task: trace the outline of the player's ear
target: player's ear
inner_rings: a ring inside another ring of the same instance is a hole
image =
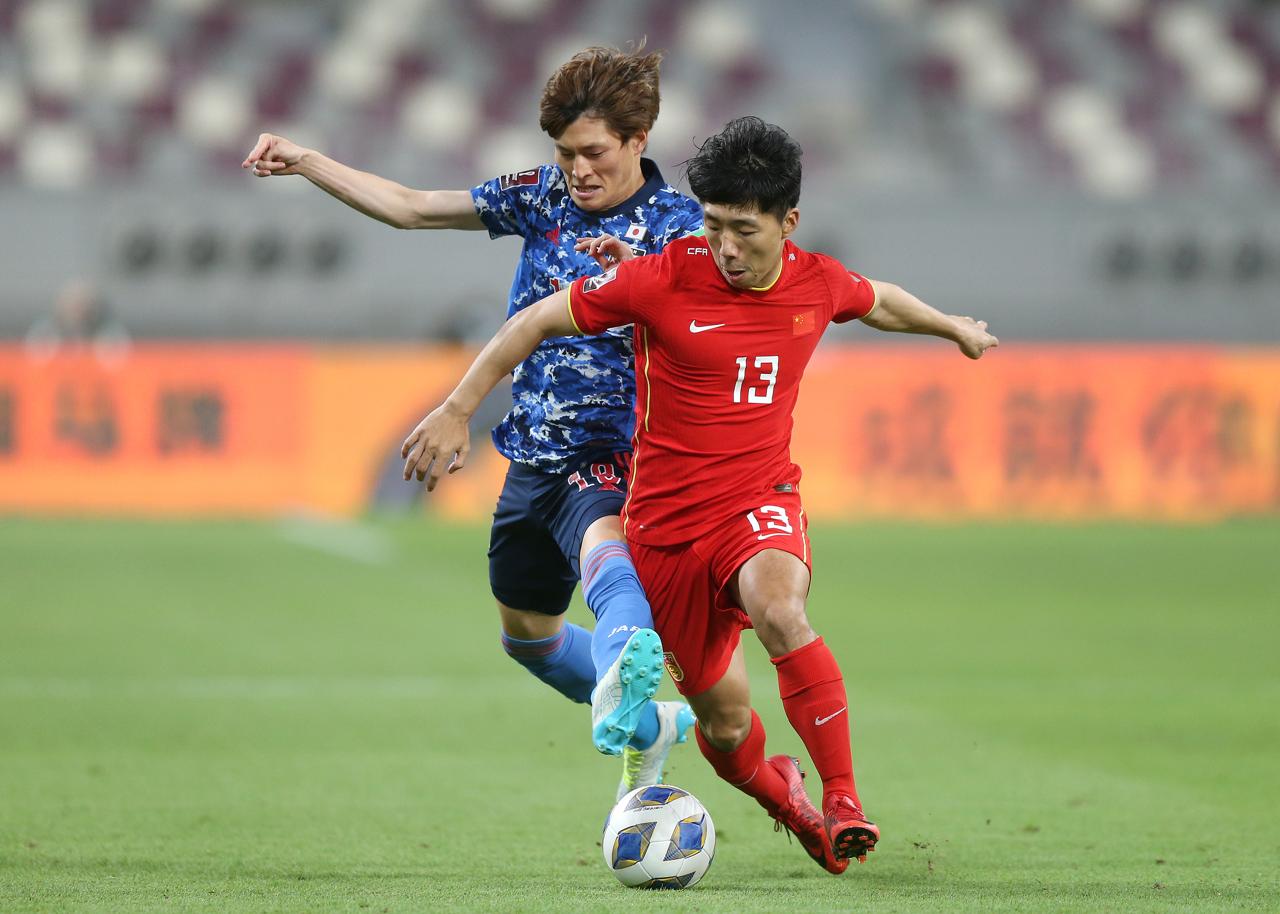
[[[800,216],[800,211],[796,208],[792,208],[786,214],[781,222],[782,230],[782,235],[784,239],[791,235],[797,228]]]
[[[627,143],[634,151],[637,156],[643,153],[647,147],[648,139],[648,130],[639,130],[628,139]]]

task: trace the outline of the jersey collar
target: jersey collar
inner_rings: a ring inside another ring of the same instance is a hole
[[[781,257],[781,264],[777,275],[772,282],[767,285],[759,287],[751,287],[749,291],[756,292],[767,292],[771,290],[781,282],[783,276],[786,272],[787,263],[794,258],[793,252],[789,249],[790,241],[784,241],[784,246]]]
[[[567,202],[568,208],[583,219],[604,221],[634,209],[635,207],[648,204],[648,200],[666,185],[658,166],[653,160],[642,157],[640,165],[644,182],[633,195],[610,209],[598,212],[587,212],[579,208],[570,195]],[[567,183],[567,179],[562,170],[562,179]]]

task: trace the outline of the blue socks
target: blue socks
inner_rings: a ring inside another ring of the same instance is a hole
[[[582,571],[583,594],[597,621],[591,640],[590,651],[598,681],[618,657],[631,634],[639,628],[653,628],[652,611],[641,586],[626,545],[618,541],[608,541],[597,546],[588,553]],[[656,708],[651,701],[646,707],[630,744],[633,748],[644,749],[652,745],[660,732]]]
[[[595,670],[592,660],[592,634],[577,624],[566,623],[560,633],[549,638],[529,641],[514,638],[504,633],[501,638],[504,649],[511,657],[541,680],[575,702],[588,704],[596,681]]]
[[[652,613],[625,544],[617,541],[608,541],[597,546],[588,554],[582,570],[583,596],[597,619],[591,642],[591,653],[598,681],[618,657],[630,635],[640,628],[653,628]]]
[[[637,727],[629,741],[629,745],[633,748],[640,750],[648,749],[656,740],[659,734],[660,726],[655,702],[651,701],[643,710]]]

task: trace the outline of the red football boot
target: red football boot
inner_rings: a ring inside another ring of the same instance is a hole
[[[879,828],[867,819],[861,808],[849,796],[837,796],[826,806],[825,825],[835,857],[845,862],[853,858],[865,863],[868,853],[873,851],[880,837]]]
[[[776,755],[765,760],[765,764],[772,766],[789,784],[790,794],[787,803],[770,814],[776,820],[775,829],[785,828],[797,837],[807,853],[827,871],[836,874],[844,873],[848,866],[848,859],[839,859],[834,852],[829,833],[822,816],[807,795],[803,784],[804,772],[799,766],[799,759],[786,755]]]

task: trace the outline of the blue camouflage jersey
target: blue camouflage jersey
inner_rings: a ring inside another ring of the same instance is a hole
[[[668,242],[700,230],[703,218],[699,204],[666,183],[654,162],[642,158],[643,187],[623,203],[600,213],[586,213],[572,201],[563,171],[554,163],[497,178],[471,189],[475,209],[493,238],[515,234],[525,241],[510,293],[508,317],[568,285],[578,277],[602,272],[593,259],[574,250],[576,240],[605,233],[624,239],[640,254],[659,253]],[[510,460],[551,472],[562,470],[573,457],[590,451],[629,449],[634,421],[635,378],[631,327],[613,329],[599,336],[554,338],[543,342],[513,373],[513,408],[491,434],[497,450]]]

